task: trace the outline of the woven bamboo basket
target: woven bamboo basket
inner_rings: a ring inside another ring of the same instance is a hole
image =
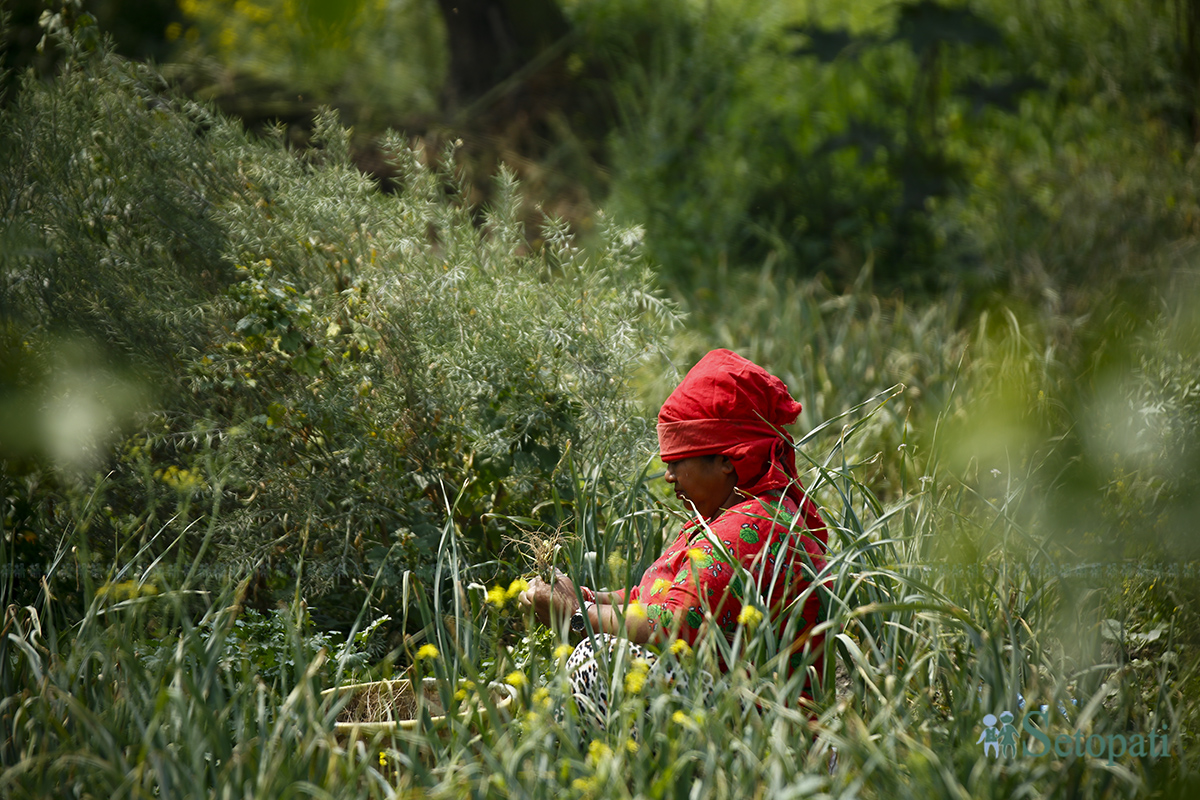
[[[335,725],[336,734],[366,739],[380,733],[393,733],[398,730],[417,730],[423,723],[422,717],[427,713],[429,726],[438,726],[447,720],[442,701],[441,682],[438,678],[423,678],[421,697],[414,692],[411,681],[407,679],[389,680],[347,685],[325,690],[322,696],[350,694],[349,698]],[[515,688],[507,684],[492,681],[487,687],[491,702],[500,713],[506,714],[516,695]],[[460,704],[457,715],[460,720],[476,725],[487,719],[484,703],[476,696],[473,703],[469,700]]]

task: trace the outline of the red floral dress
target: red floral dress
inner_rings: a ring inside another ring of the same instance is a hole
[[[769,607],[772,620],[783,626],[779,614],[810,585],[812,576],[824,567],[826,529],[812,502],[804,498],[802,518],[796,519],[801,505],[792,497],[777,490],[731,507],[709,523],[709,533],[697,518],[685,525],[678,537],[646,571],[638,585],[630,591],[630,599],[643,605],[651,630],[677,631],[676,636],[693,645],[701,633],[707,611],[727,638],[733,638],[747,596],[762,598],[754,604]],[[803,610],[804,621],[789,660],[789,672],[804,659],[800,649],[820,614],[820,599],[815,591],[807,598]],[[745,568],[745,573],[733,567],[735,561]]]

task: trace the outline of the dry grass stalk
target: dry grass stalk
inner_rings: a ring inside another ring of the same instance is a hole
[[[536,531],[519,528],[520,536],[504,536],[505,545],[514,545],[526,559],[534,574],[549,583],[553,583],[555,574],[554,563],[560,549],[570,540],[571,536],[564,532],[565,523],[552,531]]]

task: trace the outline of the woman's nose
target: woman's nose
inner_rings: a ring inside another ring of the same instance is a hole
[[[674,470],[672,465],[668,464],[666,467],[664,478],[670,485],[676,482],[676,478]]]

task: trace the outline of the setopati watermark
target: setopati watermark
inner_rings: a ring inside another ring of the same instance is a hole
[[[983,746],[984,756],[1004,758],[1022,755],[1036,757],[1051,755],[1061,758],[1085,756],[1105,760],[1110,767],[1121,757],[1152,758],[1167,757],[1171,755],[1169,732],[1165,730],[1146,733],[1114,734],[1087,734],[1080,730],[1052,735],[1043,730],[1048,719],[1047,712],[1043,709],[1028,712],[1017,726],[1015,715],[1006,710],[997,715],[987,713],[982,720],[983,729],[976,743]],[[1022,729],[1026,735],[1022,741]]]

